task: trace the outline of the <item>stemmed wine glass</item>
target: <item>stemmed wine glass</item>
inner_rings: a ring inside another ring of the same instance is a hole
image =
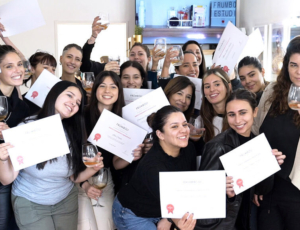
[[[159,39],[155,39],[154,44],[155,49],[158,50],[159,50],[156,54],[156,56],[163,57],[165,57],[166,51],[167,50],[166,39],[164,38],[157,38]]]
[[[182,49],[180,45],[173,45],[172,48],[171,52],[172,51],[177,51],[178,55],[172,58],[171,57],[171,62],[174,66],[178,66],[182,65],[182,64],[184,57]]]
[[[193,138],[197,139],[201,138],[204,132],[204,130],[202,126],[202,124],[199,119],[191,117],[189,122],[190,126],[189,125],[190,129],[190,137]]]
[[[110,55],[109,58],[109,62],[113,61],[117,62],[120,67],[120,56],[118,55]],[[113,71],[117,73],[119,76],[120,74],[120,70],[118,69],[113,69]]]
[[[100,19],[98,22],[102,24],[99,26],[103,28],[103,30],[106,30],[108,28],[109,22],[109,14],[104,12],[100,12],[98,15]]]
[[[106,168],[102,168],[101,170],[92,177],[92,181],[93,185],[95,188],[100,190],[104,189],[107,185],[108,181],[108,170]],[[98,196],[97,203],[94,205],[92,206],[97,207],[105,207],[99,203],[99,199],[100,199]]]
[[[91,92],[93,85],[93,84],[95,80],[94,73],[92,72],[84,72],[82,75],[82,84],[85,91],[90,92]]]
[[[27,79],[32,75],[30,62],[26,59],[22,59],[23,66],[25,71],[24,75],[24,79]]]
[[[7,116],[8,114],[8,105],[7,98],[4,96],[0,96],[0,120],[2,123]]]
[[[296,110],[300,110],[300,87],[296,86],[293,82],[290,87],[289,93],[288,96],[288,104],[291,109]]]
[[[98,152],[97,147],[92,144],[87,143],[82,145],[82,154],[83,162],[86,166],[87,167],[93,167],[99,163],[96,157]]]

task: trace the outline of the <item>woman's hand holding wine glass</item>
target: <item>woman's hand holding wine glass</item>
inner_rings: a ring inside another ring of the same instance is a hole
[[[83,162],[86,166],[87,167],[91,167],[96,171],[98,171],[104,167],[103,161],[103,157],[99,157],[101,156],[101,153],[97,151],[97,147],[91,144],[85,144],[83,145],[82,146],[82,152]]]

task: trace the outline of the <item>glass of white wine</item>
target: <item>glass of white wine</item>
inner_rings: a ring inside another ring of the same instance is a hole
[[[26,59],[22,59],[23,66],[25,71],[24,76],[25,81],[27,79],[32,75],[30,62]]]
[[[184,55],[182,49],[180,45],[173,45],[172,48],[171,52],[172,51],[177,51],[178,55],[172,58],[171,57],[171,62],[174,66],[178,66],[182,65],[184,57]]]
[[[105,168],[103,168],[96,174],[92,177],[92,181],[93,185],[96,189],[102,190],[103,189],[107,186],[108,180],[108,170]],[[99,203],[99,198],[98,197],[97,202],[95,205],[92,206],[97,207],[105,207]]]
[[[109,14],[105,12],[100,12],[98,15],[100,19],[100,20],[97,22],[102,24],[99,26],[103,28],[103,30],[106,30],[108,27],[110,23],[109,20]]]
[[[113,61],[117,62],[120,67],[120,56],[118,55],[110,55],[109,58],[109,62]],[[117,73],[119,76],[120,74],[120,70],[116,69],[113,69],[113,71]]]
[[[82,75],[82,85],[85,91],[90,92],[91,92],[95,79],[94,74],[93,72],[84,72]]]
[[[288,104],[291,109],[296,110],[300,110],[300,87],[299,87],[292,83],[290,87],[289,93],[288,96]]]
[[[8,114],[8,104],[6,96],[0,96],[0,122],[6,122],[4,121]]]
[[[163,57],[165,57],[166,51],[167,50],[166,39],[164,38],[157,38],[159,39],[155,39],[154,44],[155,49],[159,51],[156,54],[156,56]]]
[[[192,118],[194,117],[190,118],[189,124],[190,130],[190,138],[197,139],[199,139],[203,136],[204,130],[202,126],[202,122],[201,124],[200,119],[194,118]]]
[[[92,144],[87,143],[82,145],[82,154],[83,162],[86,166],[87,167],[93,167],[99,163],[97,160],[97,156],[96,158],[98,152],[97,147]]]

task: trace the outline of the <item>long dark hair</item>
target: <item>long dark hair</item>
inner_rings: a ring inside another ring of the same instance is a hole
[[[38,114],[36,119],[38,120],[55,114],[55,104],[58,97],[65,90],[70,87],[76,87],[80,92],[82,97],[78,112],[71,117],[62,120],[63,126],[69,140],[69,147],[72,154],[67,154],[67,158],[69,169],[73,168],[75,180],[78,177],[79,173],[86,169],[86,167],[82,161],[82,153],[81,151],[82,145],[87,139],[85,131],[85,126],[83,117],[84,101],[84,95],[82,91],[78,85],[74,83],[67,81],[61,81],[56,83],[49,92],[45,100],[44,104],[42,108]],[[38,170],[43,169],[47,162],[37,164]],[[51,159],[50,163],[55,160],[57,159]]]
[[[141,88],[144,89],[148,89],[147,79],[147,75],[145,71],[142,66],[142,65],[135,61],[127,61],[123,63],[120,67],[120,77],[122,78],[123,71],[127,68],[129,67],[133,67],[137,69],[140,73],[142,80],[142,84]]]
[[[215,137],[214,127],[213,122],[214,117],[217,115],[212,105],[207,99],[208,98],[204,97],[203,98],[202,103],[200,111],[200,115],[204,125],[205,131],[204,137],[205,141],[206,142],[207,142]],[[204,96],[204,79],[209,76],[213,74],[219,77],[222,81],[226,88],[226,99],[228,98],[231,92],[229,85],[230,81],[230,80],[226,72],[221,69],[217,68],[213,69],[211,69],[207,71],[203,77],[202,86],[202,95]],[[224,118],[223,127],[221,131],[222,131],[226,130],[228,126],[225,118]]]
[[[187,77],[183,76],[178,76],[178,77],[171,79],[166,86],[164,90],[164,92],[169,101],[169,99],[172,95],[189,86],[193,87],[192,88],[192,95],[191,102],[187,110],[182,113],[185,115],[187,121],[189,121],[189,120],[192,115],[194,111],[195,99],[195,87],[194,83],[190,81]]]
[[[193,40],[191,40],[187,41],[182,47],[182,50],[185,51],[186,51],[188,45],[193,44],[194,44],[198,46],[200,50],[202,58],[202,61],[200,65],[199,66],[199,78],[201,78],[202,79],[206,71],[206,64],[203,51],[201,46],[198,42]]]
[[[115,72],[111,71],[102,71],[96,76],[91,93],[90,103],[86,109],[88,115],[90,119],[91,127],[95,126],[101,114],[98,108],[98,102],[96,94],[97,94],[97,90],[99,86],[107,77],[111,77],[114,83],[118,88],[119,92],[118,93],[118,98],[116,102],[114,104],[111,112],[121,117],[122,115],[122,108],[125,104],[124,100],[123,89],[120,78]]]

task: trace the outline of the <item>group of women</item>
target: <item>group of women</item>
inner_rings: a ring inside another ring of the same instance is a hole
[[[183,76],[173,78],[169,71],[173,51],[169,49],[166,55],[162,72],[162,79],[157,79],[156,67],[160,58],[155,56],[155,47],[152,58],[152,68],[147,68],[151,58],[148,47],[140,43],[135,43],[130,51],[129,60],[120,66],[115,61],[104,64],[90,60],[90,54],[101,30],[95,17],[92,27],[92,35],[82,48],[75,44],[70,44],[65,47],[59,61],[62,66],[61,82],[57,83],[50,91],[41,109],[27,100],[18,93],[18,87],[23,84],[24,69],[19,52],[7,38],[1,38],[6,45],[0,46],[0,96],[6,96],[10,113],[0,124],[0,138],[4,130],[31,122],[56,114],[60,115],[70,150],[69,154],[14,172],[8,151],[13,145],[2,140],[0,146],[0,229],[76,229],[80,230],[91,229],[139,229],[170,229],[175,228],[183,230],[202,229],[297,229],[300,224],[299,212],[300,190],[296,187],[297,161],[300,153],[298,146],[300,119],[298,112],[290,109],[287,103],[288,92],[291,84],[300,85],[300,37],[294,38],[290,43],[283,61],[283,66],[276,82],[270,83],[264,80],[264,70],[256,57],[246,57],[238,63],[238,73],[243,89],[232,90],[233,85],[227,74],[220,68],[206,69],[204,56],[200,45],[195,41],[189,41],[183,45],[184,57],[183,64],[175,68],[176,74]],[[282,168],[279,172],[239,195],[235,195],[233,188],[234,177],[226,176],[226,219],[217,219],[193,220],[193,214],[186,213],[181,219],[161,219],[159,187],[159,172],[172,171],[223,170],[219,157],[252,139],[260,133],[264,132],[272,148],[272,153]],[[86,168],[82,161],[81,147],[85,142],[105,108],[121,117],[124,104],[123,88],[147,89],[149,80],[153,89],[162,86],[170,105],[162,108],[147,118],[152,130],[153,140],[147,138],[133,150],[134,159],[131,164],[98,146],[97,165],[91,168]],[[54,73],[57,63],[54,57],[46,52],[38,51],[29,58],[32,68],[31,84],[35,81],[44,69]],[[73,76],[79,69],[83,72],[94,72],[96,77],[90,94],[84,91],[80,81]],[[94,187],[89,179],[103,167],[108,168],[109,178],[106,188],[99,190]],[[186,76],[202,79],[202,104],[199,112],[194,110],[195,96],[195,85]],[[202,138],[191,139],[189,133],[194,127],[187,123],[193,117],[200,122],[205,132]],[[91,206],[97,199],[101,199],[102,208]],[[196,167],[196,156],[202,156],[200,167]],[[251,204],[253,200],[258,207],[256,211]]]

